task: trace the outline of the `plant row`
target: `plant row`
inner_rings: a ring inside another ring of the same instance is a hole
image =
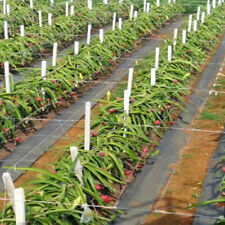
[[[53,24],[54,22],[60,16],[65,16],[66,1],[63,1],[59,3],[57,3],[51,6],[47,7],[46,6],[50,4],[50,1],[38,1],[34,8],[32,9],[26,4],[28,3],[20,2],[21,3],[10,2],[10,6],[15,6],[16,8],[11,9],[11,11],[10,15],[0,15],[0,38],[4,40],[4,26],[3,21],[8,21],[9,33],[9,37],[13,37],[20,34],[19,33],[20,25],[24,25],[26,29],[32,26],[32,27],[35,26],[39,27],[39,22],[38,13],[39,9],[42,13],[42,21],[43,25],[49,24],[48,23],[48,13],[51,13],[53,17]],[[83,1],[77,1],[74,3],[69,2],[69,16],[70,14],[70,8],[73,4],[74,8],[74,12],[82,12],[82,8],[87,8],[87,3]],[[98,3],[98,7],[103,4],[101,0],[101,4]],[[97,7],[97,6],[93,8],[94,11]],[[66,19],[65,17],[64,20]]]
[[[56,21],[53,22],[52,26],[45,25],[41,28],[38,26],[33,26],[26,30],[26,36],[24,37],[17,35],[13,38],[8,39],[0,41],[0,54],[1,62],[8,61],[13,69],[15,69],[19,66],[23,66],[28,64],[44,54],[52,52],[53,45],[54,41],[58,43],[59,48],[66,44],[68,44],[77,39],[79,35],[85,35],[87,28],[88,22],[92,22],[93,29],[100,28],[107,24],[111,23],[112,17],[113,12],[117,12],[118,17],[127,18],[129,11],[129,0],[127,0],[120,4],[118,3],[114,3],[106,5],[102,4],[100,5],[90,12],[90,10],[85,6],[77,9],[75,15],[67,17],[63,16],[56,17]],[[3,63],[1,68],[0,66],[0,73],[3,72]]]
[[[38,10],[41,10],[43,14],[43,23],[47,23],[47,16],[44,15],[48,13],[51,13],[56,17],[60,15],[65,15],[65,1],[60,3],[61,4],[57,4],[50,6],[50,1],[44,1],[46,0],[42,1],[35,2],[34,8],[31,9],[28,3],[21,1],[6,1],[8,2],[6,3],[10,5],[10,14],[0,14],[0,29],[1,39],[5,38],[4,37],[4,26],[3,21],[8,21],[9,31],[10,37],[14,36],[17,30],[19,29],[20,25],[24,25],[26,27],[33,26],[34,24],[38,24]],[[0,10],[1,12],[2,10],[2,6]]]
[[[110,69],[115,63],[117,58],[133,49],[133,45],[139,43],[138,40],[146,34],[150,34],[154,30],[162,23],[173,17],[174,13],[180,12],[181,8],[178,4],[167,4],[162,7],[153,9],[151,14],[144,13],[135,21],[128,21],[124,22],[122,30],[117,29],[114,31],[107,32],[104,38],[104,43],[100,44],[100,40],[96,37],[89,46],[85,45],[81,46],[79,55],[75,56],[73,54],[63,58],[57,65],[58,66],[49,68],[46,79],[43,79],[40,75],[40,73],[34,72],[25,77],[23,81],[11,85],[11,93],[6,93],[4,89],[0,90],[0,116],[1,120],[0,127],[0,134],[1,144],[10,140],[14,141],[17,140],[15,132],[18,128],[23,130],[30,124],[29,120],[23,120],[27,117],[40,116],[44,113],[48,112],[54,108],[60,107],[64,101],[72,100],[74,95],[76,95],[82,88],[82,86],[86,81],[90,81],[97,78]],[[43,88],[45,93],[43,94]]]
[[[150,70],[154,65],[154,54],[148,57],[135,67],[135,75],[130,100],[130,113],[127,117],[123,109],[123,94],[124,86],[119,86],[112,96],[108,95],[107,100],[104,100],[100,110],[100,115],[92,127],[91,138],[91,151],[84,150],[83,139],[73,145],[79,147],[79,154],[75,161],[72,161],[67,147],[67,154],[60,158],[51,172],[41,169],[27,168],[16,168],[23,170],[33,170],[40,173],[37,179],[28,183],[28,192],[26,196],[26,212],[27,224],[61,224],[62,219],[64,224],[80,224],[80,219],[85,218],[91,220],[86,224],[107,224],[116,217],[114,212],[110,208],[117,199],[118,194],[127,181],[128,177],[136,174],[143,166],[147,158],[154,153],[151,149],[156,145],[154,137],[160,136],[164,133],[159,130],[165,130],[173,121],[173,115],[177,108],[182,108],[183,103],[184,91],[195,77],[198,73],[201,63],[206,62],[211,52],[218,42],[219,36],[223,30],[224,22],[223,17],[225,6],[223,5],[214,10],[206,19],[205,23],[200,25],[198,31],[188,33],[187,43],[183,45],[181,39],[178,39],[173,55],[173,61],[167,62],[167,44],[161,48],[160,61],[160,66],[157,72],[157,82],[155,86],[150,86]],[[10,203],[2,213],[2,221],[6,224],[15,224],[14,214]],[[74,169],[79,161],[83,168],[82,184],[78,178],[74,173]],[[88,204],[91,210],[83,214],[85,204]],[[168,44],[173,40],[167,40]]]

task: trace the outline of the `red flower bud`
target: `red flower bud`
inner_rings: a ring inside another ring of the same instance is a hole
[[[124,173],[127,177],[128,176],[132,174],[132,172],[128,170],[125,170]]]
[[[60,102],[56,102],[56,104],[58,107],[62,105],[62,103]]]
[[[100,191],[102,188],[102,186],[98,184],[96,185],[95,186],[96,190]]]
[[[2,130],[6,133],[9,132],[9,128],[5,128]]]
[[[101,157],[105,157],[107,155],[103,152],[99,152],[99,154]]]
[[[160,125],[160,121],[158,120],[156,120],[155,123],[157,126]]]
[[[179,83],[178,80],[174,80],[173,82],[174,84],[178,84]]]
[[[107,111],[111,114],[114,114],[115,113],[115,109],[110,109]]]
[[[144,153],[148,153],[149,152],[147,147],[145,145],[142,149],[143,154]]]
[[[169,125],[169,122],[167,121],[164,122],[165,125]]]
[[[142,162],[141,164],[140,162],[137,166],[138,169],[141,169],[143,166]]]
[[[19,139],[21,138],[18,137],[14,138],[15,143],[16,142],[19,142],[21,140]]]
[[[42,98],[40,97],[38,97],[36,98],[37,102],[41,102]]]
[[[137,100],[135,98],[131,98],[131,102],[133,103]]]
[[[92,137],[97,137],[99,135],[97,131],[92,131],[91,134]]]
[[[101,199],[106,203],[110,203],[112,200],[110,196],[106,195],[101,195]]]

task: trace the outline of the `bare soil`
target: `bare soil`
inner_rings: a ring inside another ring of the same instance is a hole
[[[176,164],[170,165],[173,169],[173,171],[168,182],[164,188],[163,188],[151,210],[161,210],[161,213],[150,213],[143,225],[190,225],[192,224],[195,212],[195,208],[187,209],[187,207],[198,202],[201,195],[203,184],[208,168],[210,160],[218,144],[221,133],[217,133],[219,131],[223,132],[223,126],[225,122],[225,94],[220,94],[216,95],[212,94],[202,109],[196,116],[192,122],[191,128],[195,128],[203,131],[187,131],[190,137],[186,145],[180,152],[180,161]],[[219,89],[219,91],[225,91],[225,76],[221,73],[216,82],[217,86],[213,89]],[[216,133],[210,132],[204,132],[209,131],[216,131]],[[225,72],[225,67],[223,72]]]

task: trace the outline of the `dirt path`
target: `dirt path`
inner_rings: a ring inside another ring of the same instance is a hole
[[[200,195],[210,159],[217,145],[220,133],[207,132],[199,131],[201,129],[221,131],[223,122],[220,123],[206,119],[203,108],[209,96],[209,91],[212,84],[220,69],[220,65],[224,62],[225,52],[224,35],[221,45],[213,58],[204,71],[186,105],[185,109],[177,120],[175,126],[167,131],[161,140],[159,146],[160,154],[153,159],[150,159],[136,179],[122,196],[117,207],[124,209],[127,214],[120,216],[114,224],[119,225],[135,225],[139,224],[150,225],[188,225],[192,224],[195,209],[187,210],[183,209],[191,204],[197,202],[200,197]],[[213,103],[212,109],[219,107],[219,103],[222,104],[218,111],[224,114],[223,104],[224,100],[219,100]],[[199,128],[195,132],[191,128]]]
[[[223,126],[225,122],[225,93],[217,94],[213,92],[203,106],[199,110],[199,111],[193,120],[190,127],[197,130],[185,131],[189,137],[185,146],[180,150],[178,163],[170,165],[172,172],[167,183],[161,191],[152,209],[155,212],[150,214],[145,221],[143,225],[157,225],[161,224],[168,225],[190,225],[193,223],[193,219],[195,215],[196,208],[186,209],[185,208],[198,202],[202,194],[204,180],[209,167],[209,163],[218,144],[218,141],[224,128]],[[218,73],[215,84],[211,85],[212,90],[225,91],[225,78],[223,73]],[[204,214],[197,214],[196,218],[201,216],[204,217]],[[209,225],[214,223],[207,218],[205,220],[209,221]]]

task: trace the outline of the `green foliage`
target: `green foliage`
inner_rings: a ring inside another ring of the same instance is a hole
[[[84,151],[83,140],[75,144],[79,149],[78,158],[73,163],[68,151],[57,163],[53,173],[38,169],[16,168],[23,170],[32,170],[40,173],[39,178],[29,182],[29,190],[26,196],[27,224],[62,224],[80,224],[80,218],[83,211],[82,204],[90,204],[94,216],[93,221],[86,224],[92,225],[107,224],[115,218],[115,212],[106,207],[100,209],[95,205],[110,206],[109,202],[105,202],[101,195],[106,195],[110,197],[110,201],[112,205],[117,196],[115,191],[120,191],[121,185],[126,183],[126,177],[125,170],[134,173],[145,163],[149,155],[156,155],[159,151],[151,152],[150,147],[154,146],[154,136],[161,136],[167,128],[173,121],[173,112],[182,105],[184,95],[188,93],[187,88],[190,81],[199,70],[201,64],[206,61],[207,55],[215,46],[221,31],[219,27],[224,24],[223,13],[225,6],[220,6],[206,19],[206,23],[199,26],[198,32],[189,32],[188,37],[188,43],[183,45],[179,38],[173,55],[174,59],[171,63],[167,61],[167,44],[161,48],[160,66],[157,72],[157,81],[156,86],[150,86],[150,68],[154,67],[154,56],[150,56],[143,60],[135,69],[134,84],[132,89],[129,116],[124,115],[123,104],[123,96],[108,96],[101,108],[99,117],[92,127],[97,133],[91,137],[91,151]],[[176,4],[162,6],[162,12],[158,9],[148,16],[144,13],[134,22],[126,22],[122,31],[117,30],[118,39],[116,42],[111,36],[116,34],[110,31],[106,36],[104,43],[101,47],[96,39],[89,47],[83,46],[80,55],[66,58],[60,63],[58,67],[50,70],[48,76],[56,79],[57,73],[61,76],[56,83],[48,80],[34,79],[27,80],[35,87],[30,93],[31,97],[26,101],[29,107],[38,108],[38,103],[33,100],[37,91],[41,94],[39,84],[54,85],[51,90],[59,88],[62,93],[70,87],[69,79],[75,79],[78,85],[78,81],[93,79],[91,74],[105,66],[110,67],[112,61],[107,64],[108,60],[114,60],[123,53],[129,51],[140,37],[156,27],[152,22],[147,25],[143,21],[154,20],[154,23],[167,20],[175,13],[180,11]],[[6,209],[2,212],[3,222],[10,225],[15,224],[13,207],[9,204]],[[74,172],[74,167],[78,164],[79,159],[83,167],[83,186]],[[98,53],[94,54],[92,48],[99,52],[99,59],[104,51],[106,53],[100,63],[94,61]],[[87,59],[88,71],[83,68],[81,55]],[[22,94],[16,89],[17,85],[24,85],[24,83],[17,83],[14,88],[13,97],[17,97],[17,93]],[[76,69],[81,67],[86,71],[76,74]],[[97,190],[95,185],[100,185],[101,189]],[[209,43],[205,45],[199,39]],[[161,123],[156,127],[156,120]],[[207,33],[210,26],[210,35]],[[56,98],[60,97],[55,92]],[[168,44],[173,40],[167,40]],[[123,94],[118,90],[117,94]],[[27,90],[28,86],[22,89]],[[77,61],[82,63],[77,65]]]

